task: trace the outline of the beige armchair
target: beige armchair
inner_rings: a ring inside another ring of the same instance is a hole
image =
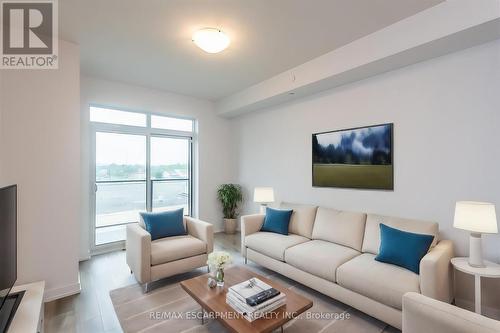
[[[148,283],[164,278],[189,271],[196,268],[207,266],[208,254],[213,251],[213,225],[191,217],[184,217],[184,225],[187,231],[187,235],[168,237],[151,241],[151,236],[146,229],[142,221],[138,224],[131,224],[127,226],[126,239],[126,261],[132,272],[139,283],[145,285],[145,292],[149,292],[150,287]]]
[[[408,292],[403,297],[403,314],[402,333],[419,333],[423,332],[432,333],[496,333],[500,332],[500,322],[441,301],[436,300],[414,292]]]

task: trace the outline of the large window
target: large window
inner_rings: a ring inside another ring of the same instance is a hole
[[[185,213],[190,214],[190,209],[189,204],[190,200],[189,196],[190,180],[190,144],[187,140],[180,138],[158,137],[151,137],[151,169],[152,191],[152,211],[161,211],[173,208],[184,208]],[[165,154],[167,151],[172,153]]]
[[[192,214],[192,147],[194,120],[147,114],[90,106],[90,115],[93,131],[95,160],[94,171],[94,186],[95,194],[93,199],[95,215],[93,232],[94,247],[112,243],[120,244],[125,238],[126,224],[138,222],[140,211],[162,211],[183,208],[185,216]]]
[[[181,131],[187,131],[191,132],[193,129],[193,123],[191,120],[160,116],[152,115],[151,118],[151,127],[161,129]]]
[[[94,107],[90,107],[90,121],[104,123],[121,125],[138,126],[145,127],[147,124],[147,114],[136,113],[118,110],[106,108]]]

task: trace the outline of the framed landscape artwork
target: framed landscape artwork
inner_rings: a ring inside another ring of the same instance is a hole
[[[312,134],[312,182],[314,187],[331,187],[365,189],[393,190],[394,186],[393,175],[393,124],[377,125]]]

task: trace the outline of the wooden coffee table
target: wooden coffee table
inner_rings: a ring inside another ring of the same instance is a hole
[[[240,266],[233,266],[225,270],[225,282],[224,287],[209,288],[207,284],[209,274],[205,274],[200,276],[183,281],[181,283],[182,288],[195,300],[199,303],[204,310],[212,314],[212,318],[219,320],[223,325],[231,331],[237,333],[257,332],[262,333],[269,332],[282,327],[286,323],[312,307],[313,303],[312,301],[296,293],[273,281]],[[228,287],[255,277],[270,285],[286,295],[286,304],[272,312],[273,314],[265,318],[261,318],[251,322],[238,315],[236,311],[226,303],[226,294]]]

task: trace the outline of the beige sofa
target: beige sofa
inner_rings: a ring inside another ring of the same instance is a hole
[[[213,251],[213,225],[190,217],[184,217],[184,225],[187,231],[187,235],[183,236],[168,237],[151,241],[151,235],[147,232],[143,221],[137,224],[131,224],[127,226],[126,235],[126,261],[138,282],[145,285],[145,292],[149,291],[149,283],[164,278],[174,275],[186,272],[199,267],[207,266],[208,254]]]
[[[403,333],[420,333],[424,332],[429,333],[500,333],[500,322],[455,306],[429,298],[420,294],[411,292],[403,295]]]
[[[398,328],[402,328],[402,297],[407,292],[414,292],[447,302],[452,301],[451,280],[452,272],[450,260],[453,255],[452,241],[443,240],[438,242],[438,227],[436,223],[361,213],[342,211],[321,207],[283,203],[280,208],[293,209],[288,236],[274,233],[260,231],[265,216],[260,214],[243,216],[241,229],[242,245],[242,254],[245,258],[284,275]],[[430,250],[420,263],[420,275],[406,269],[374,260],[380,245],[379,227],[380,223],[407,231],[435,235],[434,240]]]

